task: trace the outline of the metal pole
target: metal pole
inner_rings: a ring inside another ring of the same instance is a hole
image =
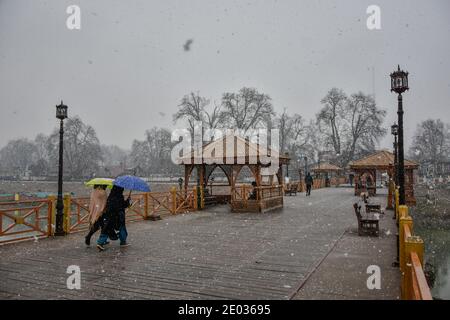
[[[398,147],[397,136],[395,133],[394,138],[394,181],[396,186],[398,186],[399,181],[398,178]]]
[[[308,172],[307,171],[307,157],[306,156],[304,157],[305,163],[305,178]]]
[[[63,121],[61,118],[60,123],[60,128],[59,135],[60,133],[59,150],[59,158],[58,181],[58,192],[56,208],[57,211],[55,224],[56,224],[55,232],[55,236],[61,236],[65,235],[63,225],[64,215],[63,211],[64,209],[62,189],[63,185],[63,136],[64,132],[63,125]]]
[[[404,156],[403,133],[403,113],[402,96],[400,93],[398,96],[398,122],[399,126],[398,143],[398,180],[400,189],[399,192],[399,205],[406,205],[405,196],[405,185],[404,162]]]

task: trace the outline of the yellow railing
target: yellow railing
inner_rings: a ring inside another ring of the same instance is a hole
[[[424,241],[418,236],[413,235],[413,219],[408,213],[408,207],[404,205],[399,205],[399,190],[396,188],[394,197],[395,201],[395,211],[397,220],[399,223],[399,255],[401,276],[401,298],[405,300],[432,300],[432,296],[423,270],[424,260]]]

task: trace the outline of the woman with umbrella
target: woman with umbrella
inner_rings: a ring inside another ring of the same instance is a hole
[[[106,206],[107,198],[106,187],[112,187],[113,180],[111,179],[95,178],[86,183],[87,186],[93,186],[93,190],[91,193],[89,205],[89,214],[88,218],[89,224],[89,231],[85,238],[85,244],[89,246],[92,235],[101,228],[102,224],[102,219],[101,217]]]
[[[103,218],[103,224],[101,234],[97,242],[97,248],[101,251],[103,251],[108,238],[115,235],[115,230],[119,230],[118,234],[121,247],[128,246],[127,239],[128,234],[125,223],[125,209],[130,207],[131,190],[137,190],[147,192],[151,190],[146,183],[140,178],[132,176],[120,176],[115,181],[107,201],[106,208]],[[124,189],[130,190],[127,200],[124,199],[123,193]]]

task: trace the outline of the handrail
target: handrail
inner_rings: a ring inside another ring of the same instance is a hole
[[[411,265],[413,290],[413,294],[412,299],[415,300],[432,300],[432,296],[429,289],[419,256],[416,252],[411,252]]]
[[[413,234],[413,219],[408,213],[408,206],[402,205],[395,205],[396,215],[399,221],[399,247],[400,269],[402,277],[401,288],[401,295],[403,300],[432,300],[432,295],[425,276],[423,268],[424,244],[423,240],[420,237]],[[397,204],[398,196],[398,190],[396,190],[395,200]]]

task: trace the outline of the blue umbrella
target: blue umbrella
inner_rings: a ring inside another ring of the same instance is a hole
[[[140,178],[135,176],[127,175],[123,176],[121,176],[117,177],[114,181],[114,185],[121,187],[128,190],[138,191],[145,192],[150,192],[150,188],[146,182]]]

